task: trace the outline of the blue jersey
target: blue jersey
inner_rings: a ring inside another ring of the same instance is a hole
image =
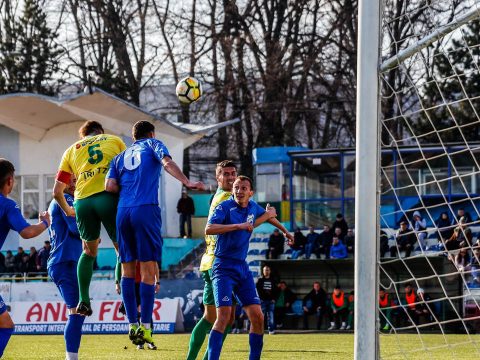
[[[0,248],[2,247],[10,230],[13,230],[19,233],[24,229],[30,225],[24,218],[21,213],[19,206],[12,200],[3,196],[4,195],[0,194]]]
[[[149,138],[139,140],[135,142],[122,153],[118,155],[112,160],[107,177],[115,179],[120,187],[120,194],[118,207],[130,207],[144,205],[159,205],[158,192],[162,165],[161,161],[166,156],[170,157],[168,150],[162,142],[156,139]]]
[[[70,261],[78,261],[79,258],[82,252],[82,244],[76,222],[74,217],[70,217],[65,214],[57,202],[54,200],[50,203],[48,211],[51,217],[51,224],[48,230],[51,244],[51,249],[47,264],[47,268],[59,263]],[[69,206],[73,206],[74,198],[68,194],[63,194]]]
[[[229,199],[222,202],[216,207],[208,222],[210,224],[239,224],[248,222],[254,225],[256,219],[265,213],[265,210],[255,202],[250,200],[246,208],[241,207],[233,199]],[[215,251],[215,257],[244,261],[246,260],[251,232],[244,230],[237,230],[218,235]]]

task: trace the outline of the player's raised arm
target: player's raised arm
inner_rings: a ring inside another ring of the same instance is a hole
[[[69,206],[64,196],[64,191],[67,186],[68,185],[64,182],[58,179],[58,175],[57,174],[57,179],[55,182],[53,190],[53,196],[54,198],[57,202],[66,215],[69,216],[75,217],[75,211],[73,207]],[[69,180],[69,178],[67,182],[71,181]]]
[[[241,230],[245,230],[250,232],[253,231],[253,227],[251,223],[247,222],[239,224],[207,224],[205,230],[205,234],[208,235],[217,235],[222,234],[233,231]]]
[[[204,184],[201,182],[193,182],[189,180],[175,162],[168,156],[164,156],[162,160],[162,164],[167,172],[178,180],[186,187],[193,190],[199,190],[201,191],[206,189]]]
[[[50,217],[48,213],[49,212],[44,211],[39,214],[39,223],[37,224],[30,225],[19,232],[20,236],[25,239],[28,239],[33,238],[39,235],[44,231],[50,226]]]

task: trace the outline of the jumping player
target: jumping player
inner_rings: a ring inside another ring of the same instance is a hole
[[[105,134],[102,125],[95,121],[86,121],[79,130],[80,140],[69,147],[63,155],[56,178],[53,193],[55,199],[62,210],[69,216],[75,216],[80,235],[84,245],[84,250],[79,260],[77,269],[79,292],[79,302],[77,306],[77,313],[88,316],[93,313],[90,305],[89,288],[93,272],[93,265],[98,252],[98,248],[101,226],[103,224],[117,251],[115,221],[117,200],[116,196],[105,191],[105,179],[110,162],[115,156],[125,150],[126,146],[120,138],[113,135]],[[74,207],[67,203],[63,193],[73,174],[77,178]]]
[[[14,174],[15,170],[13,164],[4,158],[0,158],[0,248],[2,247],[10,230],[18,232],[21,237],[25,239],[29,239],[38,236],[50,226],[50,217],[48,213],[44,211],[39,213],[39,223],[31,225],[25,220],[21,213],[19,206],[12,200],[6,197],[12,192],[14,185]],[[0,295],[0,358],[1,358],[11,335],[14,329],[14,324],[9,314],[5,303]]]
[[[209,333],[216,319],[216,311],[213,291],[212,278],[212,265],[215,257],[214,254],[217,236],[213,235],[205,235],[206,249],[202,257],[199,270],[201,271],[204,282],[203,302],[204,308],[204,315],[196,325],[193,330],[190,339],[187,360],[195,360],[207,334]],[[232,187],[237,175],[236,166],[232,161],[228,160],[220,161],[216,166],[216,178],[218,185],[217,190],[210,204],[209,217],[211,217],[216,207],[222,202],[230,198],[232,194]],[[224,333],[224,339],[229,332],[230,327],[229,322]],[[204,360],[208,360],[208,351],[204,356]]]
[[[49,258],[47,264],[48,274],[59,290],[62,297],[65,302],[69,312],[69,316],[64,331],[64,336],[66,347],[66,360],[77,360],[82,331],[82,327],[85,317],[77,314],[76,308],[79,299],[79,295],[77,275],[77,266],[78,260],[82,252],[82,245],[75,218],[66,215],[54,199],[50,204],[48,211],[51,217],[51,225],[49,229],[50,241],[52,246]],[[64,190],[64,196],[66,201],[69,206],[73,206],[75,186],[76,181],[75,177],[71,177],[69,185]]]
[[[218,235],[215,251],[215,258],[212,269],[212,275],[215,299],[215,303],[217,310],[217,317],[210,335],[208,347],[209,360],[215,360],[219,359],[222,346],[223,333],[231,317],[232,295],[233,292],[242,305],[251,323],[250,334],[250,360],[260,359],[263,344],[264,318],[260,306],[260,302],[252,275],[246,262],[250,236],[254,226],[268,220],[283,232],[289,240],[293,242],[293,237],[278,220],[271,218],[276,215],[275,211],[266,211],[253,201],[250,200],[254,193],[252,180],[245,176],[238,176],[233,185],[234,199],[227,200],[219,204],[208,221],[205,231],[206,235]]]
[[[155,130],[154,125],[147,121],[139,121],[133,125],[132,134],[134,143],[125,151],[116,157],[111,163],[106,182],[106,190],[112,192],[119,192],[119,198],[117,218],[117,228],[120,258],[122,265],[121,292],[128,320],[130,324],[129,337],[132,342],[144,341],[153,345],[151,322],[154,300],[156,264],[161,259],[163,240],[161,236],[161,211],[159,207],[158,192],[162,165],[169,174],[173,176],[188,188],[202,190],[205,186],[200,182],[191,182],[183,173],[172,159],[167,149],[163,143],[155,138]],[[141,317],[141,325],[137,321],[137,302],[135,296],[135,263],[137,259],[140,263],[141,282],[140,287]]]

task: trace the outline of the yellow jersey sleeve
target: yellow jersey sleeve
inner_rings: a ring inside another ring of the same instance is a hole
[[[108,171],[111,160],[117,155],[126,149],[126,146],[122,139],[116,136],[107,134],[99,134],[99,135],[88,137],[81,140],[72,145],[65,153],[62,159],[59,170],[73,173],[77,179],[75,194],[75,199],[82,199],[105,190],[105,178]]]
[[[71,149],[73,147],[69,147],[64,153],[61,160],[59,168],[59,172],[60,171],[66,172],[72,174],[74,173],[70,165],[70,161]]]
[[[202,257],[199,270],[202,271],[206,271],[212,268],[215,257],[214,255],[217,238],[217,235],[205,235],[206,248],[205,252]],[[229,192],[224,191],[219,188],[212,201],[210,206],[208,219],[211,217],[217,205],[226,200],[230,198],[232,194]]]

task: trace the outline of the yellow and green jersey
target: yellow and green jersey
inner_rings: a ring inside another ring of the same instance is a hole
[[[217,239],[217,235],[205,235],[206,248],[205,252],[202,257],[200,266],[199,271],[206,271],[212,268],[213,262],[215,257],[214,255],[215,247]],[[220,188],[218,188],[212,200],[209,211],[208,220],[211,217],[215,209],[221,202],[230,198],[232,194],[231,192],[227,192]]]
[[[82,199],[105,190],[105,180],[111,160],[118,154],[125,150],[126,146],[122,139],[116,136],[107,134],[101,134],[87,137],[71,145],[64,153],[60,164],[59,171],[74,174],[77,180],[75,194],[75,200]]]

